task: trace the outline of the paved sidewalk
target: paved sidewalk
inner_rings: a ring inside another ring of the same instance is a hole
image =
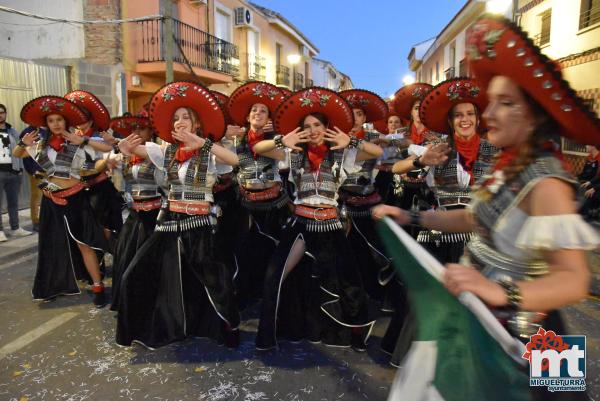
[[[35,232],[31,235],[25,237],[13,238],[8,235],[10,227],[7,213],[3,213],[1,216],[3,225],[8,241],[4,242],[0,242],[0,264],[6,263],[21,258],[21,257],[37,251],[38,236]],[[26,230],[31,231],[32,229],[32,223],[30,217],[30,208],[19,210],[19,220],[20,226]]]

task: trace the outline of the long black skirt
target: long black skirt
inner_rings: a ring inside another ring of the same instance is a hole
[[[390,275],[393,275],[393,268],[391,264],[391,260],[385,254],[384,248],[380,241],[375,229],[374,222],[370,214],[371,205],[358,208],[351,209],[362,215],[356,216],[352,216],[353,213],[349,213],[350,229],[348,235],[348,241],[356,256],[366,291],[372,299],[382,302],[386,293]]]
[[[93,185],[87,190],[89,194],[90,202],[94,215],[101,226],[115,233],[119,232],[123,225],[122,211],[125,203],[122,197],[115,187],[110,179],[105,180]]]
[[[42,196],[40,212],[38,249],[38,259],[32,292],[33,298],[37,300],[48,300],[60,295],[71,295],[81,293],[76,280],[85,280],[90,281],[90,277],[84,264],[77,243],[86,244],[101,254],[106,247],[106,243],[101,228],[95,219],[90,205],[88,195],[84,190],[66,198],[68,204],[63,206],[55,204],[52,200]]]
[[[215,239],[216,249],[215,256],[221,262],[227,265],[227,268],[234,272],[234,285],[237,280],[238,269],[235,258],[235,253],[236,247],[249,228],[247,211],[240,205],[238,192],[235,185],[231,185],[230,187],[221,191],[214,193],[214,201],[221,209],[222,214],[218,221],[218,228]]]
[[[394,192],[393,183],[394,185],[393,178],[394,174],[390,171],[383,171],[379,170],[375,178],[374,185],[377,191],[380,195],[382,199],[382,203],[386,204],[393,205],[393,200]]]
[[[118,344],[126,346],[130,345],[135,341],[151,348],[155,348],[190,337],[209,337],[222,344],[226,331],[236,329],[240,321],[234,298],[233,279],[233,272],[216,259],[213,226],[204,226],[185,231],[171,232],[159,232],[160,222],[156,230],[138,251],[122,276],[120,290],[116,339]],[[175,213],[167,213],[166,222],[179,221],[182,227],[185,223],[186,216]]]
[[[131,209],[128,217],[119,234],[115,249],[113,261],[112,284],[112,302],[110,310],[117,311],[120,293],[120,285],[122,276],[125,270],[136,254],[139,249],[154,231],[158,214],[160,209],[145,211],[136,211]]]
[[[241,234],[235,250],[235,260],[238,271],[235,282],[236,288],[236,294],[239,304],[242,309],[250,303],[261,297],[268,264],[280,240],[282,228],[291,214],[288,204],[289,198],[285,192],[276,200],[262,202],[249,202],[242,199],[241,203],[250,219],[244,221],[248,223],[247,230],[240,230]]]
[[[278,340],[298,341],[303,339],[335,346],[350,346],[352,328],[365,328],[367,339],[374,322],[373,313],[368,296],[364,289],[356,259],[342,229],[328,232],[309,232],[301,221],[298,220],[286,227],[282,234],[282,238],[270,262],[265,280],[256,345],[258,349],[268,349],[276,346]],[[304,258],[284,280],[283,276],[290,251],[296,241],[304,241],[306,250]]]

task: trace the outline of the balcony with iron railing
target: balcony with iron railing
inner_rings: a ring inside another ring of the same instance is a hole
[[[189,68],[198,68],[234,76],[238,74],[239,59],[237,46],[194,27],[174,19],[172,35],[174,40],[173,49],[173,62],[185,65]],[[165,20],[150,20],[137,22],[136,40],[137,46],[137,59],[139,63],[166,62],[166,46],[165,41],[167,33],[165,29]]]
[[[277,65],[276,70],[276,84],[279,85],[284,85],[289,87],[290,85],[290,72],[289,68],[283,65]]]
[[[301,73],[296,72],[294,75],[294,90],[299,90],[305,87],[304,77],[305,76]]]
[[[546,31],[548,32],[542,32],[534,36],[533,39],[534,44],[539,47],[549,44],[550,40],[550,31]]]
[[[314,86],[314,81],[312,79],[308,79],[307,81],[307,85],[305,86],[310,87]]]
[[[445,77],[445,79],[450,79],[455,77],[456,76],[455,72],[455,68],[454,67],[450,67],[444,71]]]
[[[600,22],[600,3],[596,2],[593,2],[591,7],[584,7],[582,6],[579,19],[579,28],[580,30],[596,24]]]
[[[259,80],[264,81],[266,78],[266,60],[265,58],[252,53],[247,53],[248,73],[248,80]]]

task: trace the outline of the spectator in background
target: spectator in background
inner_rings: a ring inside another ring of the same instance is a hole
[[[39,214],[41,198],[42,193],[38,186],[42,183],[43,174],[43,170],[39,164],[31,157],[22,159],[25,170],[28,173],[30,186],[30,214],[34,232],[38,232],[39,220]],[[26,134],[35,130],[35,127],[29,126],[21,132],[20,137],[21,138]],[[40,128],[40,136],[42,137],[46,135],[44,130]]]
[[[7,114],[6,105],[0,104],[0,211],[2,207],[2,191],[6,196],[10,227],[9,235],[13,237],[19,237],[32,234],[30,232],[20,228],[18,214],[18,197],[20,188],[23,165],[21,159],[12,156],[12,152],[19,141],[18,134],[6,120]],[[0,218],[0,242],[5,242],[7,238],[3,230],[2,221]]]
[[[584,201],[579,211],[586,220],[590,221],[597,220],[600,216],[600,153],[598,148],[587,144],[586,149],[589,153],[581,173],[578,177],[580,182],[580,186],[584,194]]]

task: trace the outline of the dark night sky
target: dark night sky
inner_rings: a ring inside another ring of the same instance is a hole
[[[317,57],[330,61],[341,71],[349,75],[357,88],[370,89],[385,98],[402,86],[402,78],[409,73],[407,57],[410,50],[413,45],[436,36],[466,2],[466,0],[253,0],[255,3],[279,12],[299,29],[319,48],[320,52]]]

